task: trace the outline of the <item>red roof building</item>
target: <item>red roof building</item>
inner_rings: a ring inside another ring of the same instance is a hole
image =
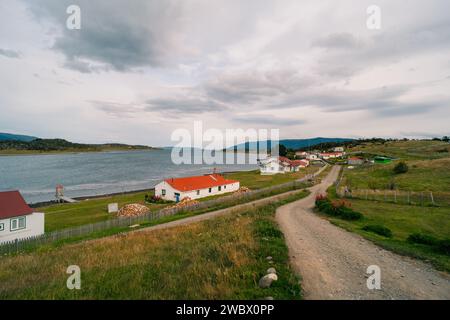
[[[19,191],[9,191],[5,192],[0,192],[0,219],[4,219],[21,216],[32,214],[33,210],[29,207],[23,198]]]
[[[209,188],[231,184],[238,182],[239,181],[224,178],[222,175],[216,174],[209,174],[211,175],[195,176],[190,177],[176,178],[166,179],[165,182],[169,184],[173,188],[177,190],[185,192],[190,191]]]

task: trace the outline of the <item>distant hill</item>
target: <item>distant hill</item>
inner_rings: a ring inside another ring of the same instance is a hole
[[[296,150],[314,146],[321,144],[328,143],[341,143],[355,140],[354,139],[344,138],[330,138],[316,137],[318,138],[304,139],[283,139],[278,142],[286,147],[286,148]],[[267,143],[269,149],[271,148],[273,143],[275,145],[274,141],[262,141],[258,142],[257,141],[253,142],[250,142],[239,144],[233,147],[228,148],[228,150],[233,150],[235,147],[239,150],[256,150],[258,143],[262,144]]]
[[[0,131],[0,141],[20,141],[29,142],[34,140],[38,138],[37,137],[24,135],[13,134],[5,133],[1,133]]]
[[[156,149],[148,146],[138,145],[130,145],[113,143],[107,144],[87,144],[73,143],[63,139],[44,139],[36,138],[30,141],[12,140],[0,140],[0,154],[27,154],[53,152],[89,152],[131,150],[145,150]]]

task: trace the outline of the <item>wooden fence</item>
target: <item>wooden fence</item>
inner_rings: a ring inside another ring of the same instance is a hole
[[[402,204],[425,206],[450,206],[450,193],[446,192],[439,192],[423,191],[419,192],[415,191],[397,190],[383,190],[361,189],[350,189],[341,186],[337,188],[337,194],[341,197],[358,199],[378,201]]]
[[[205,212],[225,208],[288,191],[309,187],[310,181],[326,169],[326,165],[315,173],[298,180],[243,193],[237,193],[206,201],[180,208],[163,208],[156,212],[149,212],[143,215],[134,217],[118,217],[99,222],[51,232],[36,237],[32,237],[4,243],[0,245],[0,256],[21,252],[33,249],[39,246],[54,242],[72,238],[79,238],[87,236],[91,234],[116,228],[126,228],[135,225],[145,224],[169,216],[196,211]]]

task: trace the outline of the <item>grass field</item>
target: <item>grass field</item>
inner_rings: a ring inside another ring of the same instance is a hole
[[[353,209],[363,214],[365,218],[355,221],[345,221],[340,219],[327,217],[334,223],[346,229],[359,234],[386,248],[402,254],[420,258],[431,262],[439,269],[450,272],[450,257],[429,246],[409,243],[407,239],[410,234],[417,233],[425,234],[441,240],[450,239],[450,211],[448,206],[438,207],[400,204],[377,201],[346,199],[350,202]],[[396,174],[392,170],[397,161],[387,164],[379,164],[367,165],[344,170],[344,177],[340,186],[348,185],[351,189],[389,189],[392,185],[395,189],[413,191],[431,191],[442,196],[450,194],[450,160],[449,153],[436,151],[450,148],[448,143],[437,141],[398,141],[381,144],[369,144],[364,147],[359,146],[356,148],[372,154],[381,154],[398,158],[406,162],[409,168],[408,173]],[[378,225],[389,228],[392,232],[392,239],[362,230],[365,225]],[[329,194],[332,198],[336,198],[334,188],[329,188]]]
[[[446,192],[450,192],[450,158],[441,158],[443,159],[425,160],[406,160],[409,169],[407,173],[399,174],[395,174],[393,170],[396,161],[390,164],[375,164],[367,166],[356,167],[353,169],[345,169],[344,179],[342,185],[347,185],[353,188],[366,189],[389,189],[390,186],[395,186],[395,188],[400,190],[421,191]]]
[[[109,203],[117,202],[121,208],[125,204],[135,203],[144,204],[144,198],[145,194],[154,195],[153,189],[148,191],[87,200],[72,204],[58,204],[40,208],[38,210],[45,213],[46,232],[103,221],[116,216],[107,213],[107,207]],[[299,172],[267,176],[261,176],[258,170],[232,173],[225,175],[231,179],[235,179],[241,182],[241,186],[246,186],[253,190],[284,183],[304,177],[306,174],[316,172],[319,168],[317,167],[308,167]],[[152,211],[156,211],[170,204],[145,204]],[[213,196],[200,199],[200,201],[205,201],[227,195]]]
[[[450,272],[450,256],[440,253],[425,245],[412,244],[407,241],[408,236],[413,233],[420,233],[430,235],[439,239],[448,239],[450,236],[450,213],[448,208],[410,206],[362,200],[350,200],[353,209],[363,214],[365,218],[355,221],[346,221],[336,218],[329,218],[333,223],[350,231],[357,233],[374,242],[386,248],[399,253],[427,260],[434,264],[437,268]],[[381,225],[390,229],[393,235],[392,238],[388,238],[362,230],[365,225]]]
[[[45,213],[45,231],[47,232],[82,225],[103,221],[116,216],[114,215],[108,214],[107,207],[109,203],[117,202],[121,208],[125,204],[136,203],[144,204],[144,198],[145,194],[154,195],[153,191],[148,191],[129,194],[119,195],[108,197],[81,201],[77,203],[67,204],[58,204],[40,208],[38,210]],[[167,205],[157,204],[146,204],[150,210],[155,211]]]
[[[77,244],[67,245],[48,251],[10,257],[0,258],[0,299],[260,299],[269,296],[279,299],[301,299],[299,280],[289,267],[288,251],[282,234],[274,221],[275,208],[285,203],[299,199],[307,195],[306,191],[279,202],[262,208],[239,214],[233,214],[199,223],[146,233],[142,232],[116,236]],[[67,275],[66,270],[69,265],[78,265],[81,270],[81,290],[67,290],[66,285]],[[258,288],[258,281],[269,267],[276,267],[279,279],[268,289]],[[273,257],[272,264],[266,259],[267,255]]]
[[[416,141],[388,141],[383,144],[379,143],[369,143],[360,145],[346,150],[349,153],[362,152],[377,155],[383,155],[401,159],[415,160],[426,159],[436,159],[449,157],[450,151],[450,144],[442,141],[431,141],[420,140]],[[447,152],[443,151],[447,149]]]

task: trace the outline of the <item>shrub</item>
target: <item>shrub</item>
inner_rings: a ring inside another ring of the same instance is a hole
[[[437,249],[441,252],[447,255],[450,255],[450,239],[444,239],[446,240],[442,240],[438,241],[437,245]]]
[[[318,210],[328,215],[338,217],[345,220],[357,220],[363,217],[361,213],[355,211],[350,208],[351,204],[347,201],[343,200],[339,200],[332,202],[326,197],[322,195],[318,195],[316,198],[316,206]]]
[[[432,236],[420,233],[413,233],[412,235],[411,233],[407,239],[408,242],[419,244],[430,245],[436,245],[438,242],[438,240]]]
[[[404,162],[402,161],[395,165],[394,169],[393,169],[395,174],[400,174],[408,172],[408,165]]]
[[[343,219],[346,220],[358,220],[362,218],[363,216],[362,214],[358,212],[346,207],[343,207],[338,210],[338,216]]]
[[[145,195],[145,202],[152,203],[164,203],[165,201],[159,196],[154,195],[150,197],[149,195]]]
[[[363,227],[362,230],[369,232],[370,232],[386,237],[390,238],[392,237],[392,233],[390,229],[384,226],[380,225],[367,225]]]

